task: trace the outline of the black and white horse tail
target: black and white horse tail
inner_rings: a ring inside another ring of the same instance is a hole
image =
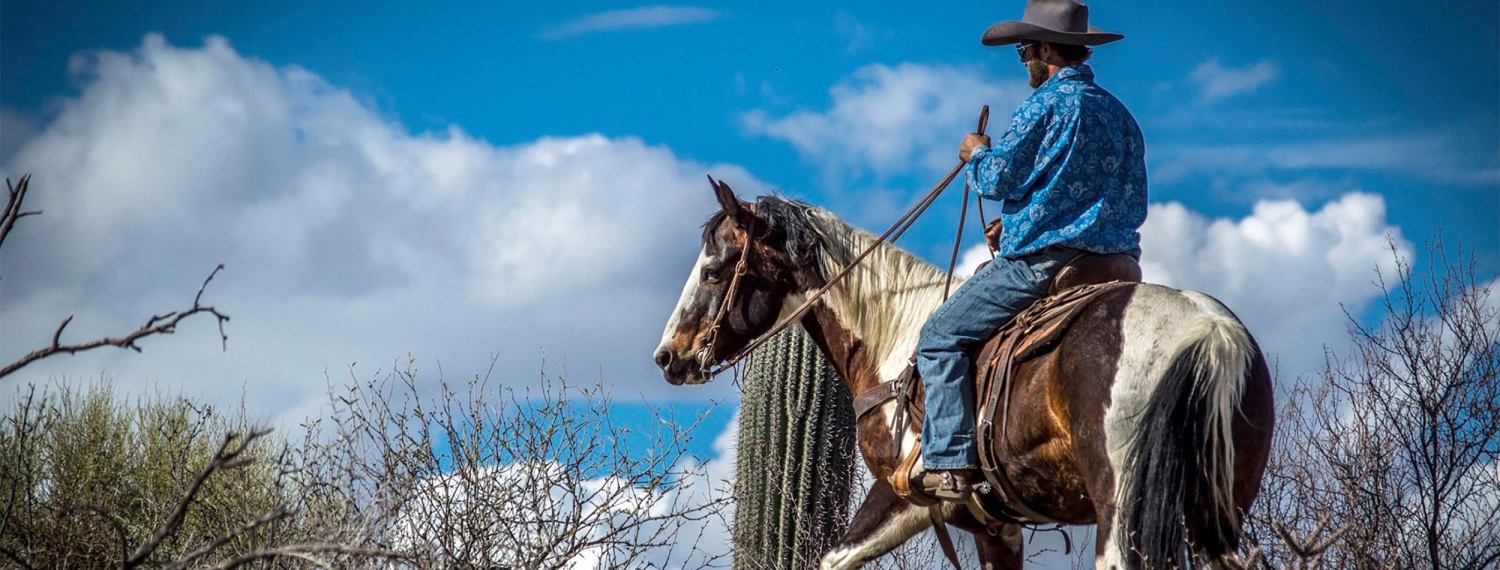
[[[1258,350],[1245,327],[1230,312],[1209,310],[1193,316],[1185,326],[1169,367],[1157,383],[1140,415],[1124,467],[1126,477],[1121,516],[1125,539],[1124,565],[1130,570],[1184,568],[1215,562],[1238,548],[1240,514],[1233,498],[1235,458],[1233,424]]]

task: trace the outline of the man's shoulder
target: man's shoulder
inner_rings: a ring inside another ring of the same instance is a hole
[[[1088,100],[1090,105],[1102,105],[1123,107],[1123,103],[1110,91],[1095,81],[1090,80],[1077,82],[1076,97],[1080,100]]]
[[[1091,71],[1086,74],[1074,74],[1063,81],[1056,82],[1031,94],[1018,110],[1026,119],[1039,119],[1045,116],[1052,119],[1079,118],[1088,115],[1109,117],[1112,122],[1134,123],[1135,119],[1123,102],[1111,92],[1096,82]]]
[[[1096,83],[1090,82],[1086,88],[1080,89],[1076,99],[1076,104],[1080,111],[1108,117],[1112,120],[1134,124],[1135,120],[1133,115],[1125,104],[1111,92]]]

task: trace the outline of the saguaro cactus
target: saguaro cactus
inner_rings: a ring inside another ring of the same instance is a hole
[[[851,399],[847,388],[802,328],[792,326],[764,345],[754,357],[744,382],[738,433],[734,569],[739,570],[788,570],[814,567],[818,558],[846,528],[855,463],[855,430]]]

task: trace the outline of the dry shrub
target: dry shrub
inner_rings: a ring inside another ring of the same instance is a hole
[[[1500,557],[1500,371],[1500,294],[1477,278],[1473,257],[1460,251],[1451,259],[1441,241],[1429,246],[1429,270],[1417,272],[1410,261],[1397,255],[1396,287],[1380,280],[1385,315],[1379,326],[1367,327],[1350,315],[1348,329],[1354,346],[1348,354],[1331,354],[1320,378],[1300,380],[1277,397],[1283,404],[1276,441],[1260,499],[1249,520],[1248,535],[1264,549],[1263,567],[1306,567],[1305,559],[1282,538],[1290,534],[1311,535],[1326,517],[1329,528],[1343,530],[1342,539],[1321,555],[1321,567],[1343,569],[1425,568],[1434,570],[1495,568]]]

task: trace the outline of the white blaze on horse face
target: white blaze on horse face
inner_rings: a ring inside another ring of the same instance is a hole
[[[687,279],[677,305],[667,323],[657,351],[665,350],[679,356],[672,345],[681,317],[697,294],[703,269],[710,259],[705,249],[700,249],[700,254]],[[681,347],[686,350],[692,347]]]

